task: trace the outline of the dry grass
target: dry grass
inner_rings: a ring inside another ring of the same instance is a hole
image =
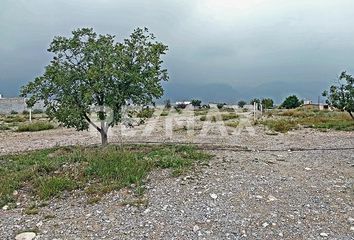
[[[279,132],[285,132],[299,128],[300,126],[313,128],[320,129],[330,129],[346,131],[354,131],[354,122],[349,115],[343,112],[331,111],[308,110],[300,109],[294,109],[278,112],[273,112],[276,117],[272,118],[268,117],[267,119],[260,122],[265,125],[272,130]]]

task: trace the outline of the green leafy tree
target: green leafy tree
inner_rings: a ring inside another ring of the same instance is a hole
[[[268,109],[273,108],[274,104],[274,101],[270,98],[265,98],[261,100],[261,103],[264,109]]]
[[[171,102],[170,99],[166,99],[168,100],[165,100],[165,107],[166,109],[170,109],[172,105],[171,106]]]
[[[281,106],[282,107],[287,109],[291,109],[299,107],[301,104],[301,103],[297,96],[293,95],[289,96],[284,100],[284,101]]]
[[[238,106],[241,108],[243,108],[247,103],[245,101],[241,100],[238,102]]]
[[[354,113],[354,80],[353,76],[350,75],[345,72],[342,72],[338,80],[336,85],[332,85],[330,88],[329,92],[325,91],[324,90],[323,96],[327,97],[327,103],[332,105],[337,108],[342,110],[348,112],[352,119],[354,120],[353,111]]]
[[[202,100],[193,99],[191,102],[191,104],[195,107],[200,107],[202,102],[200,101]]]
[[[217,103],[217,107],[218,109],[222,109],[226,104],[227,103]]]
[[[261,109],[260,102],[261,104],[261,100],[257,98],[255,98],[251,100],[250,103],[252,105],[254,105],[255,102],[257,105],[257,109],[260,110]]]
[[[255,98],[251,100],[250,103],[252,105],[255,103],[260,104],[261,103],[260,99],[256,98]]]
[[[48,50],[55,55],[52,60],[45,69],[45,73],[21,89],[21,95],[28,98],[27,105],[32,106],[37,102],[43,99],[48,116],[55,118],[65,126],[74,128],[78,130],[87,130],[90,124],[101,133],[102,144],[108,144],[107,134],[108,129],[121,121],[123,114],[122,108],[128,104],[145,105],[162,96],[163,92],[161,81],[168,80],[167,70],[162,68],[162,62],[161,57],[168,49],[166,45],[156,41],[154,36],[146,29],[136,28],[127,40],[121,43],[115,41],[115,36],[109,35],[97,35],[92,28],[82,28],[72,32],[72,36],[68,38],[60,36],[54,38]],[[96,111],[100,124],[95,123],[92,116],[92,107],[97,107]]]

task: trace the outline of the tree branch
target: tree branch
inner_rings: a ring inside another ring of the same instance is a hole
[[[102,130],[102,129],[98,127],[95,123],[93,123],[89,117],[85,114],[84,115],[85,119],[87,120],[89,124],[90,124],[95,128],[96,128],[97,131],[101,132]]]

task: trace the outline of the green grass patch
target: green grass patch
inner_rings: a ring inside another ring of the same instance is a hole
[[[144,109],[143,109],[139,112],[137,113],[137,117],[140,118],[151,118],[153,115],[155,110],[154,109],[146,108]]]
[[[36,187],[38,196],[42,199],[46,200],[52,197],[59,196],[61,192],[62,192],[66,190],[68,191],[72,190],[76,188],[76,182],[66,176],[54,176],[50,177],[37,177],[36,182],[37,186]]]
[[[233,122],[226,122],[225,125],[230,127],[237,128],[239,126],[239,122],[235,121],[231,121]]]
[[[19,132],[32,132],[48,130],[56,128],[55,127],[52,123],[39,121],[38,122],[34,122],[32,123],[19,125],[18,129],[16,130]]]
[[[266,126],[270,129],[274,131],[279,132],[285,133],[291,130],[297,129],[298,128],[298,124],[296,121],[287,119],[271,119],[273,120],[269,120],[261,121],[260,123]]]
[[[238,117],[240,116],[235,113],[230,113],[228,114],[222,114],[221,116],[223,121],[232,120],[230,119],[235,119],[240,118]]]
[[[170,109],[164,108],[160,116],[168,116],[170,111]]]
[[[18,115],[8,115],[8,117],[7,115],[3,121],[6,123],[16,123],[25,122],[26,120],[27,119],[22,116]]]
[[[201,116],[200,119],[200,121],[206,121],[207,117],[205,116]]]
[[[206,116],[208,112],[208,110],[204,109],[195,109],[194,111],[194,115],[197,116]]]
[[[0,131],[10,130],[10,127],[6,126],[8,125],[1,124],[0,127]]]
[[[17,155],[0,156],[0,207],[6,204],[16,202],[16,196],[12,192],[24,189],[31,195],[38,199],[46,200],[55,197],[59,197],[65,191],[71,191],[75,189],[82,189],[87,193],[99,197],[99,195],[112,190],[116,190],[134,185],[137,193],[142,193],[144,179],[151,170],[158,168],[167,168],[171,169],[173,175],[181,174],[193,168],[194,164],[207,161],[211,156],[193,146],[134,146],[118,147],[113,145],[105,147],[90,147],[86,148],[78,147],[68,147],[39,150]]]

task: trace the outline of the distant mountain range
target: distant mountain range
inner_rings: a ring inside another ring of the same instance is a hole
[[[269,97],[273,99],[276,104],[280,104],[288,95],[295,94],[300,98],[317,102],[323,91],[329,88],[329,82],[328,84],[316,81],[298,81],[288,82],[276,81],[260,84],[256,86],[245,85],[235,85],[220,83],[191,83],[170,81],[163,84],[165,91],[165,95],[156,102],[160,103],[169,98],[172,102],[196,99],[201,99],[204,103],[215,102],[236,103],[240,100],[248,101],[254,98],[260,98]],[[15,89],[11,89],[10,94],[5,95],[4,93],[3,97],[17,96]]]
[[[240,100],[244,100],[248,101],[254,98],[260,98],[269,97],[279,104],[288,96],[294,94],[303,99],[311,100],[317,102],[323,91],[327,89],[328,85],[321,82],[307,81],[309,82],[283,82],[280,81],[276,82],[272,82],[261,84],[255,87],[245,86],[234,86],[227,84],[215,84],[175,83],[171,82],[164,85],[165,93],[161,100],[170,99],[172,102],[193,99],[193,98],[202,100],[204,102],[215,102],[236,103]]]

